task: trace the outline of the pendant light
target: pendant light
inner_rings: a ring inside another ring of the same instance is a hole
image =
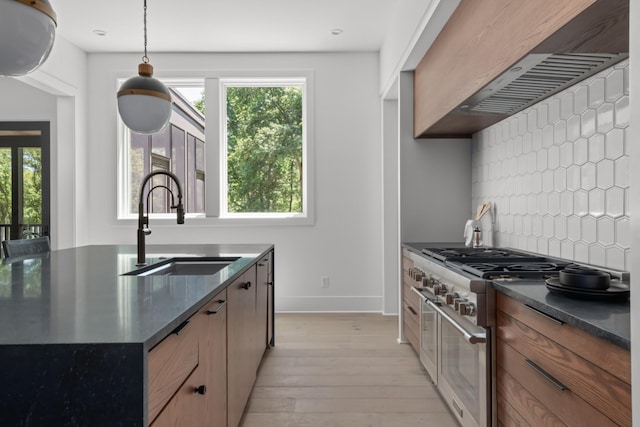
[[[15,76],[23,75],[33,71],[37,68],[48,58],[54,43],[56,25],[56,15],[48,0],[0,0],[0,75]]]
[[[117,95],[119,113],[126,126],[136,133],[147,134],[157,133],[165,127],[169,120],[171,112],[171,96],[166,86],[158,80],[152,77],[153,73],[153,68],[147,55],[147,1],[144,0],[144,55],[138,69],[139,75],[128,79],[121,87]]]

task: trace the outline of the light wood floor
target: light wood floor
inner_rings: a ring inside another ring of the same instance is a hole
[[[397,344],[398,317],[378,314],[277,314],[276,319],[276,346],[267,351],[241,425],[243,427],[424,427],[456,427],[457,423],[442,401],[415,354],[408,344]]]

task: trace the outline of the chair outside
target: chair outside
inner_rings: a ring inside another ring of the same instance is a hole
[[[48,236],[43,236],[43,237],[15,240],[6,240],[2,242],[3,249],[5,257],[12,257],[28,255],[32,255],[46,253],[50,251],[50,242]]]

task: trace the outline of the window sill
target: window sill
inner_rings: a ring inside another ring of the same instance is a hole
[[[179,226],[213,226],[236,226],[240,227],[245,226],[255,227],[266,226],[310,226],[315,224],[314,219],[309,217],[207,217],[203,215],[187,214],[185,217],[185,222]],[[156,222],[159,225],[176,225],[176,218],[175,214],[157,214],[150,216],[150,223]],[[136,215],[118,217],[118,221],[130,221],[139,219]]]

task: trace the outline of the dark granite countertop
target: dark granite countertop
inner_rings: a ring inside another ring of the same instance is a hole
[[[141,344],[147,349],[152,347],[177,326],[189,317],[246,270],[256,259],[272,249],[274,245],[265,244],[147,245],[148,264],[172,257],[241,257],[236,261],[216,274],[205,276],[122,276],[122,274],[136,269],[136,245],[115,245],[91,246],[55,251],[29,259],[4,259],[0,268],[0,345],[45,344],[93,344],[98,343]]]
[[[615,344],[630,351],[630,304],[628,300],[620,302],[608,301],[591,301],[576,299],[552,293],[547,289],[543,280],[510,280],[489,282],[495,289],[509,296],[533,307],[555,318]],[[410,243],[403,243],[403,247],[415,253],[420,254],[422,249],[428,247],[462,247],[463,243],[443,243],[414,242]]]
[[[576,299],[550,292],[544,285],[544,281],[537,280],[518,280],[516,281],[494,281],[490,283],[497,290],[515,299],[531,306],[555,318],[615,344],[630,351],[630,301],[595,301]]]

